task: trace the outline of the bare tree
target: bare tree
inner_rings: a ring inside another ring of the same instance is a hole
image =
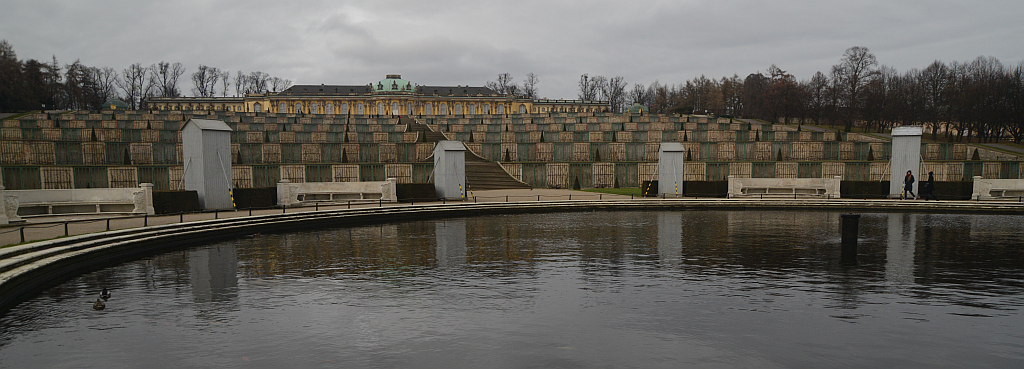
[[[1009,119],[1008,120],[1009,125],[1008,130],[1012,136],[1014,143],[1020,144],[1024,137],[1024,60],[1008,71],[1006,81],[1006,93],[1008,106],[1006,107]]]
[[[271,92],[278,92],[282,91],[291,87],[291,81],[287,79],[283,79],[278,77],[272,77],[270,80]]]
[[[648,106],[650,99],[648,93],[648,88],[642,84],[634,84],[633,89],[629,92],[628,97],[629,102],[633,104],[638,104]]]
[[[520,91],[519,86],[514,83],[511,74],[507,73],[500,73],[496,81],[490,81],[485,84],[486,87],[501,95],[517,95]]]
[[[660,84],[660,82],[656,80],[649,85],[647,93],[648,95],[648,107],[652,113],[663,113],[667,112],[670,106],[670,93],[668,86]]]
[[[829,84],[828,78],[824,74],[819,71],[804,85],[805,91],[808,98],[807,103],[807,107],[810,117],[814,120],[815,124],[820,124],[829,102],[828,96]]]
[[[750,74],[743,80],[742,92],[742,114],[746,117],[762,119],[771,119],[768,112],[766,97],[770,83],[770,79],[759,72]]]
[[[951,76],[949,68],[943,63],[936,60],[918,74],[918,79],[917,83],[921,86],[925,94],[924,109],[924,120],[931,125],[932,140],[937,139],[937,136],[940,123],[947,115],[949,111],[948,100],[948,92],[951,82]]]
[[[95,83],[96,95],[101,104],[106,102],[116,97],[117,73],[113,68],[107,67],[100,68],[94,67],[89,69]]]
[[[230,73],[229,71],[222,71],[219,77],[222,86],[221,91],[221,96],[226,97],[229,90],[231,84]]]
[[[219,69],[214,67],[210,67],[203,65],[199,65],[198,70],[193,74],[191,79],[193,83],[192,94],[197,97],[211,97],[215,96],[217,83],[222,74]]]
[[[117,84],[121,88],[125,102],[129,105],[130,109],[135,110],[139,108],[144,96],[144,90],[149,70],[146,68],[142,67],[141,63],[136,63],[131,65],[122,71],[121,78],[117,80]]]
[[[627,98],[626,88],[626,84],[622,76],[615,76],[608,80],[607,87],[605,94],[610,107],[611,111],[618,113],[624,110]]]
[[[506,93],[509,95],[514,96],[518,96],[522,95],[522,90],[520,86],[514,83],[507,86],[506,87]]]
[[[729,78],[723,77],[719,83],[720,95],[722,99],[723,112],[728,115],[738,115],[742,109],[743,81],[735,74]]]
[[[878,63],[875,56],[865,47],[856,46],[847,49],[839,63],[832,67],[833,74],[837,79],[837,83],[840,87],[845,111],[844,118],[846,125],[844,130],[851,131],[855,120],[859,117],[863,103],[862,91],[869,81],[877,72]]]
[[[248,93],[249,85],[248,75],[241,71],[237,71],[235,76],[234,81],[236,96],[241,97]]]
[[[537,85],[539,81],[538,77],[533,73],[528,73],[525,78],[523,82],[523,95],[529,98],[536,98],[538,94]]]
[[[161,97],[177,97],[181,95],[177,85],[180,77],[185,71],[184,66],[180,63],[174,63],[160,62],[150,66],[150,75],[151,83],[155,89],[155,95]]]
[[[581,74],[579,82],[579,94],[578,96],[580,100],[589,101],[596,100],[597,92],[597,86],[591,78],[586,74]]]
[[[266,73],[258,71],[250,73],[248,78],[249,80],[249,89],[247,93],[265,93],[269,91],[268,86],[270,80],[270,76]]]
[[[602,75],[592,77],[590,82],[594,87],[595,92],[594,96],[594,100],[607,100],[608,88],[608,78]]]

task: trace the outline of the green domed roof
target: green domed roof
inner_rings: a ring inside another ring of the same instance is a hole
[[[127,110],[129,107],[127,103],[119,99],[114,98],[106,102],[102,105],[103,109],[116,110]]]
[[[632,106],[628,108],[628,112],[631,114],[643,114],[649,111],[647,107],[637,103],[632,105]]]
[[[375,92],[415,92],[415,85],[412,85],[409,81],[402,79],[400,75],[387,75],[385,79],[381,80],[372,86]]]

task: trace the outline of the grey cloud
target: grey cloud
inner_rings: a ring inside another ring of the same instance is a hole
[[[933,60],[970,60],[981,55],[993,55],[1009,65],[1024,59],[1018,39],[1024,32],[1024,3],[1014,0],[967,2],[912,0],[895,2],[878,0],[852,1],[825,0],[731,1],[677,0],[653,1],[562,1],[470,2],[449,0],[429,1],[311,1],[235,0],[178,2],[77,0],[0,0],[0,37],[9,40],[21,58],[48,60],[52,54],[66,64],[78,58],[88,65],[122,68],[132,63],[181,62],[192,70],[201,63],[227,70],[259,70],[300,83],[370,83],[388,73],[400,73],[421,84],[481,84],[506,71],[520,79],[530,71],[541,77],[540,94],[554,98],[574,98],[577,80],[582,73],[625,76],[628,83],[679,83],[703,74],[709,78],[750,74],[775,64],[804,80],[817,71],[827,72],[849,46],[867,46],[881,62],[902,71],[924,67]]]

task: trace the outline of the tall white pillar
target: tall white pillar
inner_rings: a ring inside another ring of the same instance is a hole
[[[200,205],[203,210],[230,209],[234,208],[230,193],[232,185],[230,133],[231,129],[227,124],[219,120],[191,119],[182,127],[184,174],[184,189],[197,191]]]
[[[433,151],[434,159],[434,181],[436,193],[439,198],[450,199],[465,199],[467,191],[466,184],[465,161],[465,146],[459,141],[444,140],[437,143]]]
[[[921,141],[923,130],[921,126],[905,126],[892,129],[892,150],[890,166],[890,186],[889,197],[900,197],[903,193],[903,187],[905,175],[909,169],[915,178],[912,190],[915,194],[918,194],[917,188],[922,178],[920,171],[921,163]]]
[[[659,152],[658,173],[659,177],[658,184],[658,195],[679,197],[683,196],[683,186],[685,170],[685,148],[682,143],[674,142],[663,142],[660,146]]]

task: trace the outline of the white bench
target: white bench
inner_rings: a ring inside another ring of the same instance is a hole
[[[351,201],[380,202],[397,202],[396,179],[390,177],[385,181],[363,182],[317,182],[293,183],[286,180],[279,182],[277,186],[278,204],[284,206],[311,206],[317,203],[343,203]]]
[[[973,191],[972,198],[982,200],[1012,199],[1017,200],[1024,196],[1024,179],[985,179],[980,176],[973,176]]]
[[[7,222],[14,222],[23,221],[22,217],[36,217],[60,215],[95,214],[99,213],[110,214],[154,214],[152,195],[152,183],[143,183],[137,188],[58,189],[22,190],[0,190],[3,197],[3,212]],[[4,219],[0,217],[0,224],[4,223]]]
[[[729,197],[787,198],[806,197],[840,198],[840,189],[841,177],[837,176],[832,178],[737,178],[729,175],[728,179]]]

